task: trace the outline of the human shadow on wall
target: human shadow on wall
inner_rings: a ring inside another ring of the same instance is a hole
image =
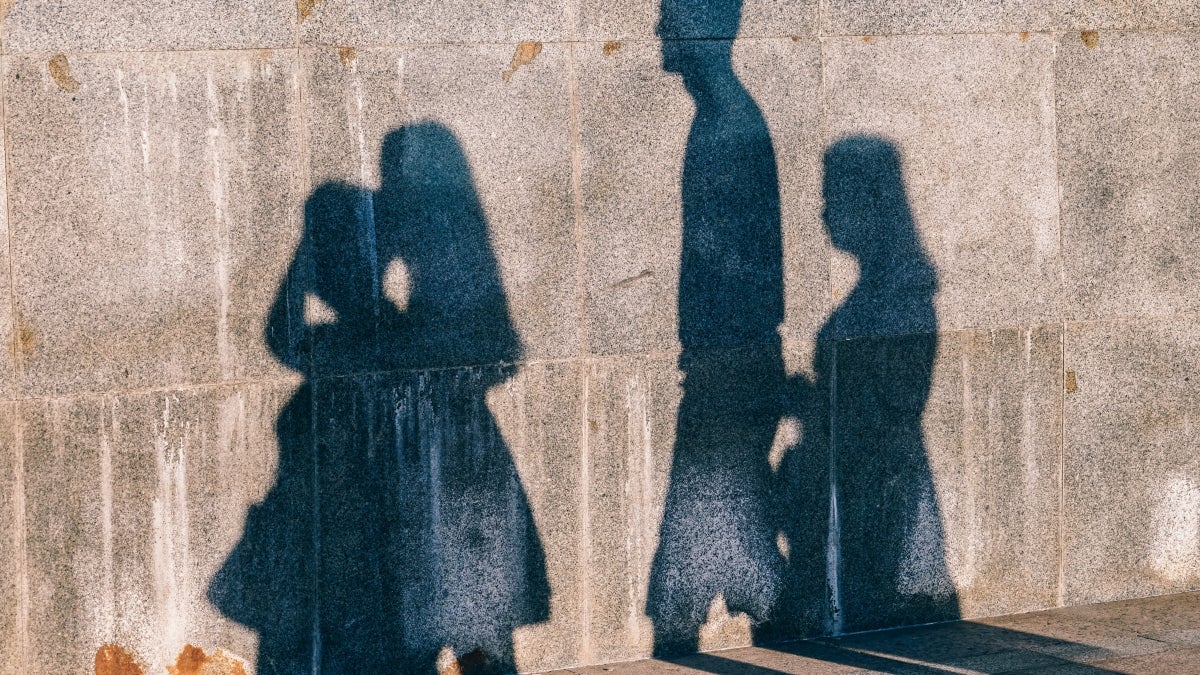
[[[851,136],[833,143],[823,155],[823,219],[832,247],[855,259],[859,279],[819,332],[811,382],[798,377],[796,384],[798,415],[813,432],[787,455],[780,471],[787,492],[804,485],[796,468],[816,456],[829,457],[826,521],[826,575],[830,601],[829,628],[836,633],[948,620],[960,617],[957,593],[946,564],[942,520],[922,424],[931,386],[938,341],[934,296],[938,288],[936,272],[919,239],[904,186],[900,153],[890,141],[876,136]],[[807,541],[814,523],[806,513],[792,511],[781,520],[788,541]]]
[[[697,651],[702,628],[713,609],[748,615],[755,642],[956,617],[958,603],[945,566],[939,513],[921,427],[936,348],[935,273],[919,243],[904,192],[897,152],[887,141],[863,137],[843,140],[825,154],[825,220],[834,246],[857,258],[863,271],[860,282],[820,332],[811,378],[787,375],[778,328],[784,316],[781,214],[778,172],[770,134],[762,113],[733,70],[731,41],[701,38],[738,33],[741,0],[662,0],[659,27],[664,69],[679,74],[695,104],[682,173],[682,238],[678,303],[683,389],[658,548],[651,567],[646,612],[654,623],[656,656]],[[788,419],[799,429],[799,439],[787,439]],[[909,331],[914,336],[875,338]]]
[[[514,672],[513,630],[548,618],[549,589],[542,548],[514,462],[484,399],[488,390],[515,375],[512,366],[446,367],[513,363],[523,351],[509,315],[487,226],[464,153],[453,133],[441,126],[425,122],[391,131],[383,142],[378,192],[336,182],[317,187],[306,202],[303,238],[270,311],[264,338],[275,356],[306,377],[277,419],[279,461],[276,482],[264,500],[249,509],[242,538],[210,584],[208,598],[227,616],[259,633],[258,673],[432,673],[449,657],[465,672]]]
[[[678,413],[670,477],[656,551],[650,573],[646,612],[653,622],[655,655],[695,652],[700,645],[699,633],[714,603],[748,615],[757,623],[769,620],[778,599],[786,560],[777,545],[772,499],[773,472],[769,457],[779,420],[784,412],[787,380],[778,328],[784,317],[779,183],[774,150],[763,115],[734,72],[730,41],[701,39],[713,35],[736,35],[741,11],[741,0],[663,0],[657,33],[662,39],[663,69],[680,75],[695,107],[682,168],[682,237],[678,299],[678,318],[683,394]]]

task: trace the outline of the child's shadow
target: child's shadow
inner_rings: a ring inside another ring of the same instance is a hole
[[[795,377],[791,383],[795,413],[804,429],[804,441],[788,453],[780,469],[781,527],[793,551],[785,604],[801,604],[827,586],[830,606],[827,628],[838,633],[959,618],[958,596],[947,569],[942,522],[922,425],[937,349],[936,272],[919,240],[902,180],[900,154],[891,142],[874,136],[852,136],[836,142],[824,153],[824,219],[833,247],[852,256],[860,267],[859,281],[821,329],[813,363],[814,379]]]

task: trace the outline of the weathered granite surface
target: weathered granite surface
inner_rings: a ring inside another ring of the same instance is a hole
[[[1200,88],[1196,3],[1168,0],[1147,3],[713,0],[392,3],[375,0],[219,2],[0,1],[3,161],[0,220],[0,674],[88,672],[127,658],[154,673],[205,651],[210,670],[258,672],[537,671],[959,618],[981,617],[1200,589],[1200,453],[1193,430],[1200,241]],[[1189,626],[1163,619],[1128,641],[1097,628],[1088,657],[1152,655],[1156,644],[1195,644]],[[1036,644],[1025,668],[1061,667],[1089,637],[1075,628]],[[994,656],[967,643],[943,662],[984,669]],[[1026,630],[1027,618],[977,629],[971,640]]]

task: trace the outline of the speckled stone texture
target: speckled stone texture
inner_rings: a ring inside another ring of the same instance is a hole
[[[253,2],[228,2],[224,0],[202,0],[175,3],[171,0],[142,0],[101,5],[80,0],[16,0],[0,4],[5,52],[22,53],[68,51],[127,51],[160,49],[240,49],[281,47],[295,44],[296,4],[293,0],[257,0]]]
[[[1147,2],[1124,1],[1099,3],[1085,3],[1072,0],[1011,0],[1004,2],[959,2],[955,0],[902,0],[898,2],[879,0],[830,0],[823,16],[822,32],[837,35],[871,35],[1046,31],[1079,31],[1109,29],[1170,29],[1200,27],[1200,10],[1188,0],[1158,0]]]
[[[400,3],[389,0],[300,0],[300,43],[308,45],[394,45],[401,44],[518,42],[522,40],[561,41],[569,36],[567,21],[569,6],[568,0],[538,0],[531,2],[508,0],[481,3],[470,0],[441,0],[425,3]]]
[[[688,129],[696,109],[678,75],[662,72],[662,42],[627,42],[614,49],[590,43],[575,47],[579,70],[580,146],[588,339],[590,353],[607,354],[675,349],[678,342],[680,243],[683,227],[680,203]],[[755,101],[770,132],[776,162],[783,254],[782,260],[784,315],[778,332],[789,340],[813,339],[828,309],[828,243],[820,222],[820,100],[807,94],[819,86],[819,51],[815,40],[750,40],[732,45],[733,72]],[[719,42],[701,49],[717,54],[731,45]],[[731,133],[727,143],[738,142]]]
[[[272,427],[290,388],[249,387],[242,392],[222,388],[186,393],[138,394],[23,403],[21,449],[25,471],[25,510],[28,598],[27,673],[88,672],[100,642],[117,642],[151,664],[171,663],[186,642],[222,647],[239,656],[253,656],[255,634],[225,619],[217,607],[206,601],[207,582],[216,574],[237,541],[247,507],[265,496],[280,459]]]
[[[270,305],[298,235],[295,141],[298,134],[295,56],[281,52],[249,52],[74,55],[68,58],[15,57],[6,61],[6,93],[13,179],[9,185],[15,255],[13,266],[22,392],[31,395],[153,387],[281,375],[285,372],[265,347],[262,336]]]
[[[824,85],[827,98],[826,139],[831,146],[843,137],[878,136],[894,146],[899,156],[899,174],[917,237],[936,275],[933,302],[937,319],[926,317],[917,309],[923,294],[917,272],[899,272],[889,292],[897,306],[876,310],[896,313],[895,321],[880,321],[869,331],[865,322],[874,316],[843,315],[834,332],[839,337],[1037,324],[1060,318],[1060,271],[1054,135],[1053,39],[1039,35],[1024,39],[1013,34],[965,36],[908,36],[830,39],[824,42]],[[840,250],[834,259],[832,284],[835,296],[850,293],[864,265],[860,252]],[[835,246],[850,233],[833,231]],[[839,171],[839,165],[827,161],[827,171]]]
[[[1200,308],[1200,230],[1197,226],[1200,142],[1193,131],[1197,120],[1196,103],[1200,98],[1200,59],[1194,51],[1194,34],[1102,33],[1092,48],[1069,34],[1060,40],[1054,75],[1059,85],[1058,153],[1062,182],[1063,243],[1071,253],[1063,259],[1068,317],[1082,320],[1196,313]]]
[[[1065,569],[1067,599],[1073,604],[1190,590],[1200,583],[1200,554],[1197,545],[1200,492],[1196,483],[1200,449],[1193,420],[1198,413],[1193,380],[1200,380],[1200,325],[1194,319],[1164,319],[1139,322],[1100,322],[1072,325],[1068,330],[1066,367],[1073,373],[1077,389],[1065,397],[1064,487]]]
[[[1200,471],[1191,380],[1200,377],[1200,75],[1200,6],[1189,0],[1087,3],[1074,0],[763,0],[217,1],[0,0],[0,151],[0,674],[88,672],[101,644],[117,645],[160,673],[190,644],[260,672],[529,672],[821,637],[785,653],[693,656],[671,668],[906,672],[921,652],[951,670],[1063,672],[1126,657],[1145,670],[1187,660],[1200,635],[1182,607],[1120,605],[1056,622],[1034,615],[871,638],[839,634],[1200,589]]]
[[[26,590],[26,577],[24,573],[24,511],[22,501],[24,492],[22,483],[24,476],[21,451],[16,442],[17,417],[14,403],[0,405],[0,564],[7,571],[0,584],[0,672],[6,675],[22,672],[25,659],[22,641],[24,636],[24,601]]]

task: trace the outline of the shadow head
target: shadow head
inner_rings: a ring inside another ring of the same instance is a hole
[[[737,36],[742,10],[742,0],[661,0],[659,22],[656,28],[656,34],[662,41],[663,70],[686,76],[716,62],[730,62],[730,41]]]
[[[824,154],[823,219],[833,246],[866,261],[885,249],[908,248],[916,244],[916,234],[903,182],[901,156],[894,143],[882,137],[867,135],[857,135],[840,139],[830,146]]]
[[[466,156],[454,132],[445,126],[436,122],[426,121],[400,127],[389,132],[381,144],[380,165],[381,194],[386,195],[398,195],[406,190],[419,189],[423,190],[453,187],[465,182],[467,187],[471,186],[470,171]]]
[[[362,290],[372,288],[374,264],[368,242],[373,238],[370,191],[346,183],[330,182],[315,189],[305,204],[305,230],[299,255],[309,261],[307,289],[344,319],[351,320],[371,311],[369,295]]]

